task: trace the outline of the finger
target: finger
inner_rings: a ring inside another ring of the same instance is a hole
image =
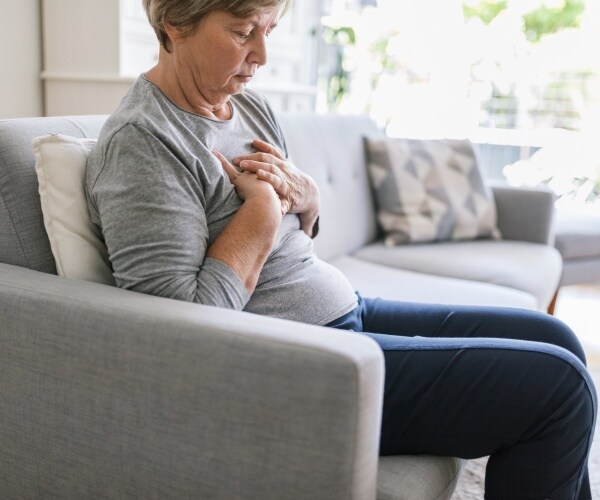
[[[280,174],[279,168],[271,163],[261,161],[251,160],[242,160],[238,166],[244,171],[255,173],[261,169],[269,172],[276,175]]]
[[[214,150],[213,153],[219,160],[223,168],[227,174],[231,182],[235,180],[239,174],[237,170],[222,154]]]
[[[281,202],[281,211],[282,215],[284,215],[288,213],[291,207],[291,205],[289,201],[285,200],[280,200]]]
[[[279,159],[284,160],[285,158],[282,152],[276,147],[260,139],[255,139],[252,144],[258,151],[260,151],[271,154]]]
[[[257,177],[262,180],[268,182],[274,189],[280,198],[287,203],[287,196],[289,193],[289,185],[281,177],[270,172],[259,168],[256,172]]]
[[[267,143],[262,141],[266,148],[271,148],[269,152],[259,152],[238,156],[233,160],[234,164],[239,165],[246,160],[260,161],[265,163],[269,163],[274,165],[282,172],[293,172],[297,170],[297,168],[285,158],[285,156],[275,148]]]
[[[273,155],[269,153],[261,152],[254,152],[256,153],[251,153],[243,155],[238,156],[233,159],[233,164],[238,165],[243,161],[247,160],[252,161],[258,161],[266,163],[270,163],[281,162],[278,158]]]

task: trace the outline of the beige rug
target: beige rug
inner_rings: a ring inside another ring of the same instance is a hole
[[[468,461],[465,469],[462,473],[452,500],[482,500],[484,497],[484,482],[485,466],[487,462],[487,458]],[[597,425],[595,434],[596,438],[593,442],[589,460],[589,466],[592,495],[594,499],[600,499],[600,433],[598,426],[600,419],[597,419]],[[591,371],[598,392],[600,392],[600,369],[596,368]]]

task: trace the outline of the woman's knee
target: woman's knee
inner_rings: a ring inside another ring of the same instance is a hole
[[[523,309],[501,308],[493,308],[488,311],[488,320],[494,325],[493,329],[498,332],[498,336],[518,340],[524,340],[544,343],[557,346],[567,350],[577,357],[582,362],[586,364],[585,354],[582,346],[573,330],[562,321],[555,317],[545,313]]]
[[[536,314],[537,318],[535,319],[536,327],[539,332],[539,341],[551,344],[565,349],[573,354],[586,366],[586,357],[582,346],[577,336],[571,328],[564,322],[553,316],[541,312]]]
[[[569,412],[572,419],[571,425],[567,425],[562,431],[570,434],[577,440],[576,436],[581,436],[582,441],[587,442],[588,453],[594,430],[597,413],[597,395],[595,387],[591,377],[586,368],[573,361],[566,360],[563,366],[564,369],[562,373],[558,373],[553,379],[558,383],[563,382],[563,394],[565,405],[569,408]],[[554,389],[559,393],[561,392],[557,385]]]

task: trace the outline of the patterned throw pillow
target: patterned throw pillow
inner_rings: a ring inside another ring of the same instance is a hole
[[[496,210],[492,195],[483,182],[472,145],[468,140],[367,139],[366,144],[369,171],[377,204],[378,219],[386,235],[385,242],[388,246],[409,243],[482,238],[499,238],[500,234],[496,226]]]

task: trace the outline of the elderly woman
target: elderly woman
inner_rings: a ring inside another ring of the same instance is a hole
[[[591,498],[586,464],[595,416],[595,392],[587,372],[583,351],[572,331],[558,321],[540,313],[496,308],[472,308],[409,304],[361,297],[339,271],[315,257],[311,241],[318,229],[319,195],[315,182],[288,161],[284,136],[273,111],[261,96],[245,87],[259,68],[267,63],[266,40],[288,6],[289,0],[144,0],[148,16],[161,44],[158,64],[140,76],[104,127],[87,164],[86,185],[91,216],[103,233],[118,286],[140,292],[359,332],[377,340],[385,353],[386,377],[381,442],[381,454],[435,454],[469,458],[490,455],[486,476],[486,498]]]

